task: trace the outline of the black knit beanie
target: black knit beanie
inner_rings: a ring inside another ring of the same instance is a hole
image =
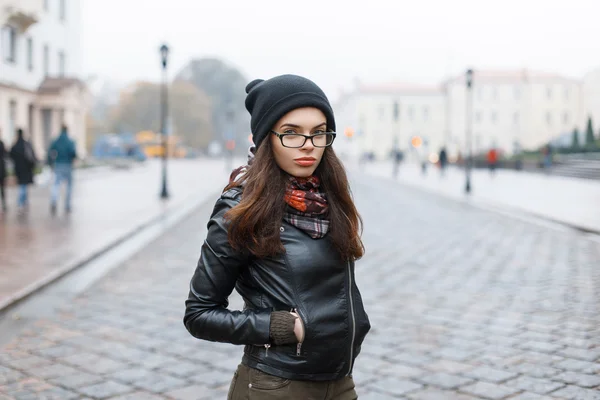
[[[253,141],[257,149],[268,135],[277,121],[289,112],[295,109],[305,107],[314,107],[320,109],[326,117],[328,130],[335,131],[335,122],[332,108],[325,94],[315,83],[308,79],[300,76],[287,74],[275,77],[267,80],[257,79],[249,83],[246,87],[247,96],[245,103],[247,109],[251,115],[251,128]]]

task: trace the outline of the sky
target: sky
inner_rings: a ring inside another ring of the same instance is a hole
[[[169,71],[173,75],[193,58],[216,57],[237,68],[250,80],[257,78],[264,79],[284,73],[294,73],[313,79],[332,98],[351,88],[356,79],[364,83],[406,82],[430,85],[438,83],[447,76],[463,73],[465,69],[505,69],[526,68],[557,73],[577,78],[600,65],[600,0],[344,0],[296,0],[81,0],[82,4],[83,75],[107,79],[122,84],[139,79],[156,80],[160,79],[159,45],[165,41],[171,48]]]

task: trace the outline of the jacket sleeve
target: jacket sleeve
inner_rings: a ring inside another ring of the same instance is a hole
[[[270,309],[247,309],[243,311],[233,311],[227,309],[229,296],[232,292],[242,268],[247,267],[248,256],[235,251],[231,247],[227,238],[227,225],[223,218],[224,214],[240,201],[227,196],[227,191],[217,202],[207,226],[208,230],[207,236],[202,246],[199,260],[194,274],[190,283],[190,289],[183,321],[190,334],[197,338],[212,341],[236,344],[255,344],[259,345],[269,343]]]

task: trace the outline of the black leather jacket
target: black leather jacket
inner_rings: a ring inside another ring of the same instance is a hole
[[[234,251],[227,241],[227,227],[223,217],[226,211],[238,204],[241,198],[241,190],[236,188],[225,192],[217,202],[208,225],[207,238],[202,247],[199,262],[191,282],[184,320],[185,327],[195,338],[245,345],[243,364],[270,374],[288,379],[321,381],[338,379],[351,374],[354,362],[370,326],[354,276],[354,262],[343,262],[327,237],[316,240],[286,222],[282,222],[280,237],[287,253],[274,257],[259,259]],[[271,346],[269,335],[271,311],[296,309],[305,326],[305,337],[302,344]],[[235,288],[245,300],[244,311],[228,311],[228,297]]]

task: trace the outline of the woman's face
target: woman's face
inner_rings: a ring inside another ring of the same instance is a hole
[[[325,148],[323,147],[315,147],[310,140],[306,140],[303,146],[299,148],[291,148],[283,146],[280,138],[271,132],[270,138],[273,151],[276,162],[280,168],[290,175],[296,177],[307,177],[312,175],[321,161]],[[289,112],[278,121],[273,128],[273,131],[282,134],[288,134],[293,133],[297,134],[310,135],[326,132],[326,118],[322,111],[313,107],[297,108]]]

